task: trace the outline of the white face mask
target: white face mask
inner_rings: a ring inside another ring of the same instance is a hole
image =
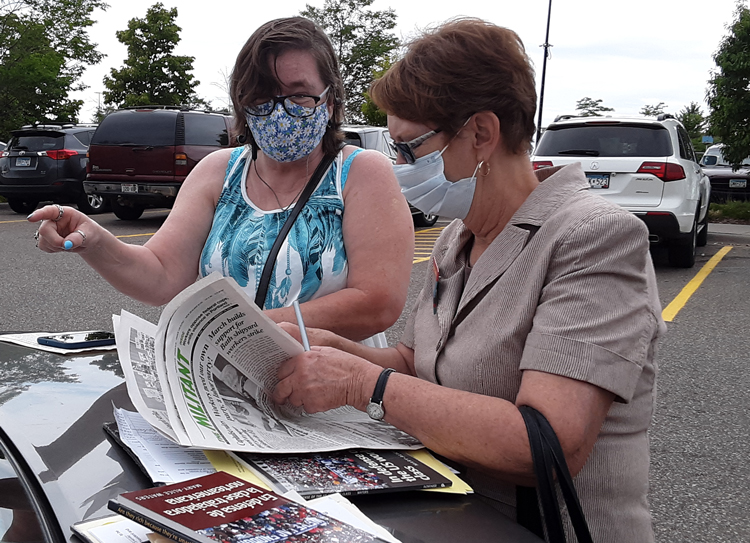
[[[393,166],[402,193],[407,201],[424,213],[436,215],[446,218],[464,219],[470,210],[476,186],[476,174],[481,165],[480,161],[471,177],[452,182],[445,178],[442,155],[447,146],[440,151],[436,151],[418,159],[412,164],[398,164]]]

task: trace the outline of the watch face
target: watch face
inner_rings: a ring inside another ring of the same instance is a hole
[[[368,415],[373,419],[378,420],[382,420],[385,414],[383,407],[379,404],[370,402],[367,406],[366,409]]]

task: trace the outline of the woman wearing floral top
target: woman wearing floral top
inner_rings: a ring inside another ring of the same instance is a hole
[[[335,53],[324,31],[308,19],[297,17],[270,21],[259,28],[246,43],[235,62],[231,85],[237,139],[244,147],[217,151],[201,161],[185,180],[170,215],[156,234],[143,246],[126,244],[74,208],[47,206],[29,215],[30,222],[40,222],[38,245],[44,252],[77,252],[119,291],[152,305],[162,305],[200,276],[216,271],[234,278],[254,299],[260,273],[280,229],[318,165],[328,156],[336,157],[304,207],[279,252],[265,302],[266,313],[277,322],[296,322],[292,302],[299,299],[305,322],[359,341],[383,331],[397,320],[405,303],[413,252],[413,232],[409,210],[396,182],[389,159],[380,153],[341,145],[344,91]]]

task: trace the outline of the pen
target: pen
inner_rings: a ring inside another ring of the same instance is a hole
[[[310,349],[309,341],[307,335],[305,326],[300,309],[299,303],[296,299],[293,303],[294,310],[299,328],[303,346],[305,351],[309,351]]]

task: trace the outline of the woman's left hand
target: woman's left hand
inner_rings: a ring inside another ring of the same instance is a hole
[[[346,405],[351,405],[360,410],[364,409],[382,368],[354,355],[328,347],[314,347],[310,350],[288,360],[281,365],[278,374],[279,381],[273,393],[274,403],[282,404],[288,401],[296,407],[303,407],[307,413],[316,413]]]

